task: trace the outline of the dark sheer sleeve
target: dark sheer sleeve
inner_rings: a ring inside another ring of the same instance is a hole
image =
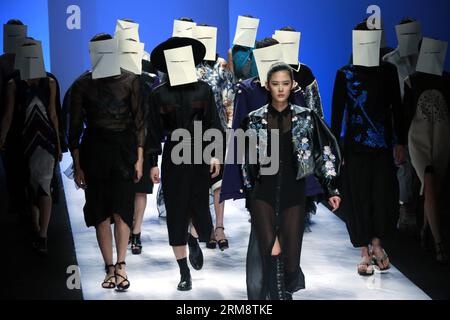
[[[340,69],[337,73],[335,80],[333,93],[332,104],[331,129],[332,133],[336,138],[339,142],[341,139],[342,125],[346,103],[345,99],[346,95],[346,80],[345,75]]]
[[[60,93],[60,87],[58,79],[53,74],[49,73],[48,74],[49,78],[50,77],[55,81],[56,85],[56,95],[55,110],[57,115],[59,126],[60,147],[62,152],[67,152],[68,150],[67,141],[67,137],[66,132],[64,128],[62,114],[61,98]]]
[[[206,115],[209,123],[209,127],[212,128],[217,129],[223,132],[223,126],[222,126],[215,100],[214,95],[212,88],[208,85],[207,89],[208,91],[208,108],[206,108]]]
[[[79,82],[75,82],[71,90],[70,100],[69,107],[70,108],[69,112],[70,116],[69,125],[69,147],[70,151],[72,151],[79,148],[79,144],[81,136],[83,131],[84,123],[83,96],[82,88]]]
[[[339,192],[336,187],[341,165],[341,155],[337,141],[331,131],[326,124],[315,112],[311,112],[314,125],[314,148],[315,174],[326,193],[328,197],[339,196]]]
[[[140,79],[138,77],[134,77],[132,84],[132,89],[130,102],[133,119],[135,125],[136,135],[138,146],[143,148],[145,143],[145,133],[144,116],[144,112],[142,104],[141,87]]]
[[[388,65],[388,80],[390,84],[389,87],[391,91],[390,93],[392,102],[392,111],[394,123],[394,131],[397,138],[397,144],[402,145],[406,145],[407,143],[406,116],[404,106],[402,102],[400,86],[398,79],[398,75],[397,68],[392,65]]]
[[[158,164],[158,157],[162,152],[161,144],[161,140],[163,136],[163,130],[162,121],[160,113],[160,107],[157,101],[157,92],[154,91],[150,94],[148,106],[147,125],[147,133],[145,147],[145,151],[146,155],[150,160],[151,167],[156,167]]]

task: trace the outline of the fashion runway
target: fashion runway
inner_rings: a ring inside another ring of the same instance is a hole
[[[179,272],[172,250],[169,246],[165,219],[158,218],[155,195],[149,195],[142,231],[143,253],[137,256],[132,255],[130,249],[127,258],[127,271],[132,287],[125,293],[102,289],[101,284],[105,274],[103,263],[96,239],[94,228],[87,228],[83,217],[84,193],[80,190],[76,190],[74,182],[62,174],[67,204],[81,277],[83,298],[87,300],[129,300],[138,299],[161,300],[246,300],[245,265],[249,231],[250,231],[249,216],[242,201],[227,201],[225,207],[225,230],[231,248],[222,252],[218,249],[212,250],[205,248],[205,244],[201,244],[205,262],[202,270],[197,271],[192,268],[193,290],[188,292],[178,292],[176,288],[179,278]],[[320,205],[313,219],[312,233],[305,233],[303,244],[301,265],[306,279],[306,289],[293,294],[295,300],[430,300],[427,295],[393,266],[386,275],[377,273],[370,277],[360,277],[356,271],[356,264],[360,261],[359,251],[351,246],[344,223],[324,207]],[[66,156],[61,165],[62,171],[71,164],[70,156]]]

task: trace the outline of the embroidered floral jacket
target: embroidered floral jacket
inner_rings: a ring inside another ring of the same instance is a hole
[[[341,156],[338,144],[335,138],[326,124],[314,111],[297,105],[291,105],[292,115],[292,140],[294,153],[293,160],[295,159],[297,171],[297,180],[302,179],[314,173],[329,197],[339,195],[339,192],[335,186],[336,180],[339,174],[341,163]],[[257,135],[257,145],[249,148],[256,148],[257,159],[267,156],[268,136],[268,125],[267,121],[268,105],[265,106],[250,113],[246,123],[247,128],[253,135]],[[260,174],[259,165],[250,164],[245,160],[242,166],[244,185],[248,192],[252,190]],[[249,150],[247,147],[245,159],[249,159]]]

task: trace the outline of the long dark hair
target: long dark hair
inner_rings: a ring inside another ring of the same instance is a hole
[[[267,74],[267,84],[269,85],[271,79],[274,73],[282,71],[287,71],[293,84],[294,80],[295,82],[293,69],[287,64],[283,62],[277,62],[272,65]],[[289,104],[294,102],[294,95],[292,91],[291,92],[288,99]],[[267,102],[270,103],[272,102],[272,98],[271,93],[272,92],[268,91],[268,98]]]

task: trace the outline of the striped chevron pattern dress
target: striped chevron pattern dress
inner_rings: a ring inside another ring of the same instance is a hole
[[[50,93],[49,78],[41,78],[38,85],[30,85],[24,81],[18,82],[18,96],[20,103],[21,114],[23,118],[22,143],[27,166],[28,180],[28,194],[31,201],[35,202],[39,196],[51,196],[51,184],[53,177],[55,163],[56,147],[57,140],[55,130],[50,118],[48,110]]]

